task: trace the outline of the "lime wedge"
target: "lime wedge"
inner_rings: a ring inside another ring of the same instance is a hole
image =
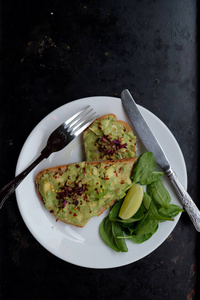
[[[140,185],[136,184],[134,184],[129,190],[123,202],[119,212],[119,217],[122,219],[128,219],[132,217],[138,210],[142,202],[143,198],[143,189]]]

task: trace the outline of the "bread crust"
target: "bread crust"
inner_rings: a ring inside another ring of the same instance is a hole
[[[62,172],[64,173],[70,165],[74,164],[76,163],[68,163],[70,164],[60,165],[41,170],[36,176],[35,183],[36,181],[36,189],[39,197],[43,204],[44,204],[43,198],[39,190],[39,179],[45,174],[51,172]],[[109,165],[121,163],[126,164],[132,164],[132,166],[130,172],[130,176],[131,174],[137,157],[136,156],[132,158],[117,159],[115,160],[107,160],[103,161],[104,164],[108,164]],[[95,166],[103,162],[101,161],[95,161],[89,162],[85,161],[86,165],[90,165]],[[72,223],[66,221],[60,220],[61,221],[67,224],[82,228],[85,226],[79,226]],[[109,208],[102,207],[98,215],[99,216],[106,210]],[[114,202],[118,199],[114,200],[109,204],[109,207],[114,204]]]

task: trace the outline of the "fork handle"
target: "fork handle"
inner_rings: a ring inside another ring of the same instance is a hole
[[[43,151],[38,158],[29,166],[23,171],[13,179],[0,190],[0,209],[1,209],[7,198],[14,192],[17,187],[30,172],[45,158],[47,157]]]

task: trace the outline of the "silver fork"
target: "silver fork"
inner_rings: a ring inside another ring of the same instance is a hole
[[[47,158],[54,152],[60,151],[89,126],[98,116],[93,110],[90,106],[85,107],[85,108],[78,112],[62,124],[54,131],[52,132],[47,141],[46,147],[42,150],[40,156],[29,166],[0,190],[0,209],[1,209],[7,198],[14,192],[17,187],[30,172],[45,158]]]

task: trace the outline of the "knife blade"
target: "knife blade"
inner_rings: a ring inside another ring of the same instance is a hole
[[[172,184],[184,208],[187,212],[196,229],[196,230],[200,232],[200,212],[196,205],[190,196],[181,183],[177,176],[173,170],[165,153],[157,139],[139,110],[138,107],[130,93],[129,90],[126,89],[122,91],[121,96],[122,104],[131,122],[134,127],[137,134],[147,151],[153,152],[155,159],[156,163],[161,167]]]

